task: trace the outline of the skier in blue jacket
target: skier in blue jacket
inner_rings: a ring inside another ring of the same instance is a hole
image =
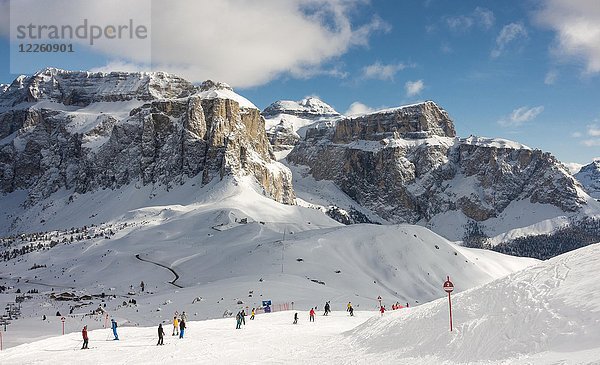
[[[112,330],[114,335],[114,340],[119,340],[117,332],[117,324],[115,320],[114,321],[114,317],[113,319],[111,319]]]

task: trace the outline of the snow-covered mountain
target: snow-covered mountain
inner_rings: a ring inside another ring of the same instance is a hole
[[[33,204],[64,188],[78,194],[105,188],[113,189],[133,183],[141,185],[158,184],[171,187],[201,173],[203,185],[229,175],[253,175],[269,197],[290,204],[295,202],[289,169],[276,162],[265,133],[264,122],[258,109],[226,85],[208,81],[197,88],[188,82],[175,76],[162,73],[94,73],[46,69],[30,77],[19,77],[0,98],[0,191],[6,193],[28,190],[27,204]]]
[[[478,137],[458,138],[448,113],[433,102],[428,102],[380,111],[360,117],[342,119],[329,125],[317,125],[307,130],[306,136],[286,158],[292,164],[308,166],[313,177],[318,180],[331,180],[345,193],[361,205],[390,222],[406,222],[424,225],[450,239],[461,239],[476,231],[488,236],[494,236],[510,230],[565,216],[585,216],[600,212],[598,204],[589,197],[561,163],[549,153],[533,149],[518,143],[500,139]]]
[[[161,72],[152,72],[132,73],[126,72],[96,73],[80,71],[69,71],[47,67],[31,76],[19,76],[8,88],[0,101],[0,107],[4,109],[11,108],[18,110],[24,110],[32,105],[21,103],[33,103],[42,101],[82,107],[97,102],[110,102],[136,100],[147,101],[163,98],[178,98],[188,96],[195,92],[195,87],[189,82],[177,76]]]
[[[38,336],[54,333],[53,322],[39,322],[42,315],[66,314],[73,310],[66,330],[77,331],[83,315],[101,306],[126,326],[147,325],[170,320],[172,312],[186,310],[194,320],[220,317],[225,310],[261,306],[261,301],[269,299],[278,305],[294,302],[297,308],[305,309],[331,300],[341,304],[352,300],[358,310],[373,308],[376,296],[383,295],[388,300],[417,305],[442,296],[439,281],[449,274],[459,281],[458,291],[482,284],[537,262],[488,251],[464,248],[451,243],[423,227],[404,225],[341,225],[318,210],[279,203],[262,195],[249,176],[234,181],[232,177],[200,188],[201,176],[197,176],[170,189],[128,186],[115,190],[98,190],[71,198],[68,194],[56,195],[25,211],[14,211],[31,231],[41,232],[3,238],[0,285],[8,287],[11,294],[0,297],[0,306],[15,300],[16,289],[25,295],[21,307],[23,316],[10,326],[12,345],[26,341],[33,325]],[[61,301],[52,296],[58,292],[74,293],[74,300]],[[145,281],[149,292],[144,294],[129,287]],[[90,328],[101,328],[103,321],[93,321]],[[135,298],[136,306],[126,303]],[[35,288],[39,293],[25,294]]]
[[[254,321],[247,320],[242,330],[235,330],[233,318],[189,323],[184,340],[166,336],[164,347],[156,346],[156,327],[120,327],[120,341],[105,341],[111,336],[109,329],[90,331],[90,350],[80,352],[81,335],[77,333],[59,336],[9,349],[0,353],[2,363],[19,364],[33,363],[46,364],[74,362],[107,361],[112,363],[153,364],[168,361],[174,357],[199,363],[248,363],[341,364],[345,363],[378,364],[597,364],[600,357],[600,286],[595,276],[600,262],[600,244],[577,250],[479,287],[452,294],[453,332],[448,331],[448,303],[445,297],[423,305],[386,312],[382,317],[375,311],[357,311],[353,318],[343,311],[343,301],[333,301],[334,312],[327,316],[317,316],[315,323],[309,323],[306,311],[298,310],[258,315]],[[92,316],[82,320],[74,319],[76,329],[95,321]],[[301,315],[298,324],[291,324],[294,311]],[[383,304],[388,306],[394,302],[383,295]],[[58,319],[51,319],[53,325],[58,328]]]
[[[281,114],[293,115],[305,119],[317,119],[329,117],[337,117],[341,115],[336,110],[326,103],[315,97],[310,96],[299,101],[281,100],[273,103],[263,110],[262,114],[269,119]]]
[[[600,159],[596,159],[591,163],[582,167],[574,176],[581,184],[586,192],[595,199],[600,200]]]
[[[299,101],[281,100],[273,103],[263,110],[262,114],[266,120],[266,124],[267,134],[271,143],[276,151],[283,151],[291,149],[299,140],[305,136],[306,129],[310,126],[316,123],[324,123],[342,118],[342,116],[329,105],[315,97],[308,97]]]
[[[351,300],[359,311],[375,309],[377,296],[415,306],[445,296],[439,285],[448,274],[457,281],[456,292],[472,289],[538,262],[534,260],[460,246],[429,230],[427,226],[449,238],[462,238],[462,232],[485,233],[497,246],[530,233],[543,234],[572,219],[592,217],[597,205],[554,157],[514,142],[478,137],[456,138],[453,122],[445,111],[432,102],[391,109],[357,118],[345,118],[314,97],[298,102],[277,102],[262,112],[224,83],[207,81],[198,87],[176,76],[162,73],[92,73],[45,69],[32,76],[18,77],[0,97],[0,237],[0,309],[17,300],[21,301],[21,315],[9,325],[11,334],[4,342],[11,346],[56,333],[56,311],[67,317],[67,332],[79,331],[84,320],[94,330],[102,327],[105,312],[127,327],[148,326],[171,320],[174,311],[187,311],[192,320],[210,319],[244,307],[258,307],[269,298],[279,308],[307,309],[330,300],[340,307]],[[280,132],[266,134],[279,125],[297,134],[298,139],[280,144],[279,159],[293,148],[288,160],[291,170],[277,160],[269,139]],[[141,294],[136,286],[144,280],[147,290]],[[382,224],[341,225],[368,221]]]

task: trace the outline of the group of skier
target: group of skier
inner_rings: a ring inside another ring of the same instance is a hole
[[[172,336],[179,336],[179,338],[183,338],[185,333],[187,318],[185,311],[182,312],[180,316],[178,312],[176,310],[173,320],[173,329]],[[160,341],[160,335],[159,337],[159,343]]]
[[[331,311],[331,306],[330,301],[327,301],[324,306],[324,311],[323,316],[328,316]],[[310,309],[309,314],[309,322],[314,322],[316,313],[317,307],[315,307]],[[347,313],[348,311],[350,316],[354,316],[354,310],[352,305],[351,302],[348,302],[347,307]],[[298,322],[298,314],[296,311],[294,314],[293,320],[293,324],[297,324]]]
[[[244,309],[241,309],[236,315],[236,329],[241,329],[241,326],[246,324],[245,321],[246,314]],[[252,308],[250,316],[250,320],[255,320],[256,308]]]
[[[186,326],[187,316],[184,310],[180,315],[176,310],[173,320],[173,327],[172,336],[179,336],[180,339],[184,337]],[[246,314],[245,310],[241,309],[236,315],[236,329],[241,329],[241,326],[246,324],[245,320]],[[165,333],[162,324],[158,324],[158,341],[157,345],[164,345],[164,339]],[[82,349],[88,349],[88,343],[89,339],[86,325],[82,330],[83,344]],[[117,323],[114,318],[111,321],[111,326],[114,338],[114,340],[120,340],[117,331]],[[312,307],[309,312],[309,321],[314,323],[317,307]],[[331,311],[331,305],[329,300],[325,303],[323,316],[328,316]],[[354,316],[354,309],[352,303],[348,302],[346,309],[350,316]],[[250,320],[255,320],[256,308],[252,308],[250,316]],[[399,309],[404,307],[398,303],[392,304],[392,309]],[[294,316],[293,324],[298,324],[298,313],[295,311]],[[382,304],[379,310],[382,316],[386,309]],[[408,308],[408,302],[406,306]]]

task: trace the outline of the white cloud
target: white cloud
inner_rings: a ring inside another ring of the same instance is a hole
[[[396,73],[408,67],[407,65],[402,63],[392,64],[383,64],[377,61],[376,63],[363,67],[362,72],[362,78],[367,79],[393,80]]]
[[[498,121],[499,124],[505,127],[517,127],[522,125],[527,122],[534,120],[539,114],[543,112],[544,108],[543,106],[538,106],[530,108],[526,106],[524,106],[513,110],[509,116],[503,118]]]
[[[494,14],[491,10],[477,6],[474,11],[467,15],[449,16],[444,17],[446,24],[452,31],[459,32],[466,32],[476,25],[485,30],[491,29],[495,22],[495,18]]]
[[[354,24],[349,15],[365,0],[253,0],[227,0],[213,1],[180,0],[176,1],[152,1],[151,38],[152,60],[140,56],[140,50],[137,44],[116,47],[110,41],[100,42],[93,50],[110,59],[105,69],[114,65],[147,69],[144,65],[152,61],[153,69],[176,73],[194,82],[210,79],[220,80],[239,87],[247,87],[264,84],[281,75],[289,75],[293,77],[312,77],[316,75],[344,76],[344,72],[326,65],[356,46],[366,46],[374,33],[389,31],[391,26],[376,16],[365,24]],[[47,24],[48,19],[75,19],[92,18],[104,20],[108,24],[116,18],[122,18],[125,10],[148,9],[149,0],[109,0],[101,1],[53,0],[18,0],[31,3],[29,15],[40,20],[40,24]],[[5,25],[0,30],[7,34]],[[0,0],[3,8],[7,1]]]
[[[446,21],[447,25],[451,30],[455,31],[459,31],[463,32],[468,30],[472,27],[474,23],[474,19],[469,16],[463,15],[458,16],[454,16],[446,17]]]
[[[587,140],[583,140],[582,143],[583,145],[589,147],[593,147],[600,146],[600,139],[585,139]]]
[[[595,124],[591,124],[593,125],[589,125],[588,128],[587,132],[588,136],[593,137],[600,137],[600,126],[599,126]]]
[[[445,54],[449,54],[453,53],[453,49],[446,43],[442,43],[440,47],[440,51]]]
[[[544,79],[544,83],[547,85],[553,85],[556,81],[558,76],[558,72],[555,70],[551,70],[547,72]]]
[[[494,13],[490,10],[485,8],[479,7],[478,7],[473,11],[473,16],[476,20],[479,25],[485,29],[489,29],[493,26],[495,22],[495,18]]]
[[[556,35],[554,51],[559,57],[570,58],[583,61],[587,73],[600,73],[600,7],[597,1],[591,0],[546,0],[535,16],[538,23],[555,31]]]
[[[598,123],[598,118],[591,124],[587,125],[585,132],[576,131],[571,135],[576,138],[580,139],[580,143],[585,146],[590,147],[595,147],[600,146],[600,125],[596,123]]]
[[[579,163],[571,162],[563,162],[563,164],[567,167],[571,174],[576,174],[584,165]]]
[[[375,111],[375,109],[368,106],[360,102],[356,101],[357,102],[353,102],[345,112],[344,115],[349,116],[358,116],[371,113]]]
[[[409,81],[405,83],[405,90],[408,97],[411,97],[420,94],[423,89],[424,89],[425,85],[423,81],[424,80],[419,80],[415,81]]]
[[[511,23],[504,26],[500,32],[496,39],[496,44],[495,48],[491,51],[491,57],[496,58],[500,56],[505,50],[508,45],[514,41],[523,38],[527,38],[528,34],[526,29],[523,23]]]

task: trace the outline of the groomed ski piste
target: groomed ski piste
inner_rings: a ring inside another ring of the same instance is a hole
[[[168,362],[203,364],[256,364],[260,363],[329,364],[600,364],[600,284],[595,273],[600,264],[600,244],[595,244],[560,256],[481,286],[453,295],[454,331],[448,331],[448,299],[442,298],[419,306],[386,312],[383,316],[374,311],[358,311],[351,317],[334,303],[333,313],[326,317],[319,313],[314,323],[309,323],[307,310],[299,311],[300,322],[292,325],[293,311],[257,315],[254,321],[247,320],[241,330],[236,330],[234,318],[190,322],[183,340],[170,335],[170,326],[165,327],[167,334],[164,346],[156,346],[156,327],[119,327],[120,341],[113,341],[110,329],[90,331],[90,350],[81,350],[81,333],[73,333],[22,345],[3,351],[0,357],[1,364],[71,364],[90,363],[157,364]]]

